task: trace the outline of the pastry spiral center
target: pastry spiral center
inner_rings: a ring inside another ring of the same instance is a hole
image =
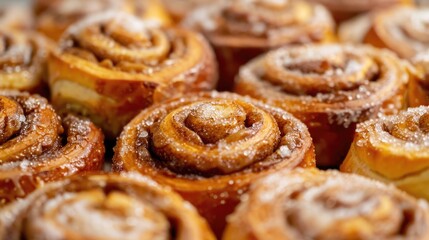
[[[168,167],[176,172],[191,173],[196,173],[209,176],[217,174],[231,173],[242,169],[252,164],[260,161],[274,154],[281,138],[281,133],[277,122],[270,114],[249,103],[237,100],[227,100],[202,101],[183,106],[172,111],[158,124],[152,127],[152,147],[156,154]]]
[[[79,233],[80,237],[103,239],[103,236],[107,236],[111,239],[168,239],[169,235],[169,223],[165,216],[149,205],[126,194],[118,191],[114,191],[106,193],[99,189],[95,189],[76,193],[72,193],[57,197],[51,200],[45,207],[41,221],[45,220],[33,225],[43,224],[47,225],[52,224],[52,219],[63,228],[74,233]]]
[[[263,74],[264,79],[274,84],[282,87],[285,91],[299,95],[304,94],[332,93],[341,90],[353,90],[360,86],[369,84],[379,73],[378,65],[375,59],[362,53],[357,53],[350,47],[341,48],[337,46],[322,45],[315,47],[285,48],[268,54],[265,59],[265,65],[266,69]]]
[[[63,38],[60,47],[61,51],[83,59],[87,61],[105,68],[128,73],[150,75],[160,72],[187,66],[197,59],[192,57],[194,53],[199,54],[201,49],[199,40],[194,33],[180,28],[162,28],[157,21],[153,21],[149,20],[143,21],[133,16],[112,12],[108,12],[89,17],[72,26]]]
[[[208,102],[200,105],[195,109],[192,110],[185,121],[186,125],[200,136],[204,143],[215,143],[224,138],[245,128],[246,113],[242,107],[234,103],[230,104],[218,103],[212,103]]]
[[[99,58],[110,59],[115,63],[122,61],[133,61],[141,63],[156,59],[161,59],[167,55],[170,45],[166,35],[159,29],[152,28],[144,22],[132,18],[128,16],[122,16],[120,15],[112,19],[86,28],[79,34],[76,37],[79,42],[82,46],[90,49],[97,54]]]

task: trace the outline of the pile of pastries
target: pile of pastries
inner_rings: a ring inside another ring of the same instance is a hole
[[[0,239],[213,239],[236,240],[282,239],[429,239],[429,8],[411,0],[137,0],[35,0],[29,5],[5,5],[0,10]]]

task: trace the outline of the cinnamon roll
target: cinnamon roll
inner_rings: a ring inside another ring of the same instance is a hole
[[[270,49],[285,45],[299,44],[317,42],[329,42],[333,40],[334,24],[329,13],[323,6],[300,0],[239,0],[237,1],[223,1],[202,7],[190,13],[184,21],[184,25],[203,32],[212,44],[219,62],[220,71],[220,82],[218,86],[218,90],[232,90],[234,78],[237,74],[240,66],[257,56]]]
[[[0,89],[10,89],[33,92],[34,93],[45,93],[46,89],[46,64],[49,51],[48,42],[45,38],[36,33],[10,29],[6,29],[0,28]]]
[[[22,30],[26,30],[30,29],[33,25],[33,16],[30,9],[24,6],[25,5],[14,4],[10,4],[8,5],[0,6],[0,27],[6,29]]]
[[[416,55],[412,60],[413,66],[414,64],[415,75],[410,81],[409,86],[409,90],[408,95],[409,105],[412,107],[417,107],[422,105],[429,106],[429,50],[428,50]]]
[[[364,0],[365,1],[359,0],[309,0],[311,1],[319,3],[323,5],[329,9],[336,21],[340,22],[362,13],[363,13],[378,9],[384,9],[396,5],[413,5],[413,0],[375,0],[370,1]]]
[[[104,175],[85,175],[49,184],[30,195],[24,201],[15,203],[0,210],[0,238],[5,239],[17,240],[22,239],[139,239],[176,239],[199,240],[215,240],[206,222],[200,217],[195,209],[176,194],[169,190],[160,186],[148,178],[134,176]]]
[[[364,240],[368,239],[408,239],[423,240],[429,238],[429,209],[426,202],[415,199],[393,187],[355,175],[329,171],[325,172],[313,170],[294,170],[280,172],[267,177],[254,184],[235,212],[228,220],[229,224],[224,235],[224,240],[295,239],[335,239],[339,240],[354,239]]]
[[[339,34],[339,38],[344,42],[362,42],[370,44],[380,48],[386,48],[393,51],[403,58],[411,58],[420,52],[427,50],[429,47],[429,38],[427,21],[427,16],[429,13],[429,9],[425,8],[420,8],[409,6],[396,6],[381,10],[355,20],[351,20],[340,27]]]
[[[89,0],[91,1],[83,0],[39,0],[35,2],[34,11],[37,16],[36,29],[55,41],[59,40],[63,33],[69,26],[83,18],[102,12],[111,11],[125,12],[146,19],[152,19],[157,21],[162,24],[169,24],[170,20],[168,14],[164,9],[158,0]]]
[[[217,80],[216,63],[211,49],[203,37],[196,33],[179,28],[162,28],[154,22],[142,21],[130,15],[114,13],[107,13],[93,16],[83,20],[70,28],[63,38],[59,47],[49,59],[49,66],[51,94],[53,105],[62,112],[72,112],[87,116],[104,129],[108,137],[116,137],[124,125],[143,109],[156,102],[185,93],[213,89]]]
[[[0,205],[24,197],[29,193],[46,182],[58,180],[64,177],[85,172],[101,170],[104,154],[103,133],[87,120],[83,120],[73,116],[68,116],[62,119],[58,116],[45,99],[36,95],[9,91],[0,91],[0,98]]]
[[[410,108],[396,116],[392,116],[365,122],[358,126],[354,140],[347,157],[341,167],[342,171],[355,173],[385,182],[392,183],[401,189],[415,196],[427,199],[429,200],[429,190],[427,187],[429,183],[429,107],[420,107],[418,108]]]
[[[290,47],[272,51],[253,60],[241,68],[235,89],[237,93],[250,96],[272,105],[280,107],[293,114],[307,125],[314,141],[316,152],[317,165],[322,168],[331,167],[337,168],[346,155],[352,141],[356,123],[375,117],[381,114],[392,114],[397,112],[405,106],[405,100],[406,84],[410,76],[407,72],[406,66],[390,52],[365,46],[335,45],[314,45]]]
[[[134,171],[151,177],[162,185],[168,185],[193,204],[208,221],[217,235],[221,234],[225,224],[225,217],[233,211],[242,193],[246,191],[249,184],[257,178],[280,170],[314,166],[314,151],[310,135],[305,125],[284,111],[261,103],[257,101],[230,93],[214,93],[201,93],[195,96],[173,99],[151,107],[143,111],[127,125],[118,140],[113,161],[113,170],[118,172],[123,171]]]

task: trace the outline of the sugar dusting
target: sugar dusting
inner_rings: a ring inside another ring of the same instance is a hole
[[[149,207],[139,202],[132,200],[130,202],[132,210],[119,209],[125,216],[113,212],[111,213],[100,204],[91,199],[85,199],[84,193],[68,193],[54,197],[45,206],[43,212],[47,212],[57,211],[54,221],[57,222],[54,224],[50,221],[45,221],[42,217],[36,224],[40,224],[54,232],[60,231],[57,224],[63,228],[73,231],[79,232],[82,236],[86,236],[99,237],[106,236],[113,239],[137,239],[143,236],[149,236],[152,229],[157,229],[155,219],[145,218]],[[160,232],[154,239],[166,239],[161,232]],[[107,202],[109,196],[105,196]],[[60,232],[57,233],[61,236]]]
[[[244,198],[236,213],[228,220],[232,222],[247,222],[247,217],[252,215],[254,211],[258,211],[262,208],[265,212],[257,226],[261,234],[274,228],[286,229],[298,239],[330,239],[334,236],[340,239],[348,239],[352,236],[361,236],[365,238],[381,238],[405,234],[408,238],[418,237],[422,232],[414,231],[415,225],[421,219],[423,211],[427,210],[427,206],[421,206],[419,202],[393,187],[355,175],[345,174],[334,171],[323,172],[314,170],[297,169],[292,171],[285,171],[268,176],[256,183]],[[413,220],[402,218],[403,214],[412,212]],[[349,229],[358,221],[360,227],[356,229]],[[405,233],[400,232],[404,224],[409,230]]]
[[[362,146],[368,142],[375,146],[381,144],[385,144],[393,149],[401,149],[405,148],[407,151],[414,152],[425,151],[423,150],[429,146],[429,130],[428,126],[429,118],[429,108],[424,106],[415,108],[411,108],[396,115],[392,116],[385,116],[381,118],[368,121],[358,125],[357,132],[361,137],[357,144],[358,146]]]

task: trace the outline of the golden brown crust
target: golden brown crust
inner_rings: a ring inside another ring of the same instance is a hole
[[[317,164],[322,167],[338,167],[345,156],[352,140],[356,123],[375,117],[380,114],[393,114],[405,107],[405,98],[406,84],[409,78],[406,66],[399,59],[389,52],[365,46],[339,45],[307,45],[278,49],[253,60],[241,68],[240,74],[236,81],[235,92],[253,97],[274,106],[277,106],[290,112],[305,123],[309,129],[315,144]]]
[[[186,93],[213,89],[217,80],[216,63],[211,49],[206,41],[199,34],[179,28],[161,28],[156,23],[143,21],[128,15],[122,14],[109,13],[92,16],[72,26],[62,39],[61,46],[49,59],[50,84],[52,101],[57,110],[75,112],[88,116],[105,131],[108,137],[116,137],[120,132],[123,126],[141,110],[159,101]],[[71,89],[78,91],[72,93]]]
[[[112,11],[128,13],[133,14],[144,19],[149,19],[157,21],[161,24],[169,24],[170,20],[167,14],[164,10],[159,1],[155,0],[146,1],[132,0],[124,0],[120,1],[112,0],[93,0],[89,1],[81,0],[58,0],[48,1],[40,0],[35,2],[34,10],[37,16],[36,26],[37,30],[52,39],[58,41],[69,26],[82,19],[89,16],[100,13]]]
[[[114,171],[134,171],[150,176],[161,184],[170,186],[187,200],[194,204],[203,216],[207,218],[216,234],[221,235],[225,222],[225,217],[232,212],[240,197],[254,179],[279,170],[314,166],[314,151],[310,136],[304,124],[303,124],[286,112],[234,94],[213,92],[199,94],[192,97],[173,99],[146,109],[130,122],[122,133],[115,148],[113,167]]]
[[[0,96],[0,102],[1,112],[0,117],[2,124],[0,135],[0,202],[2,204],[24,197],[45,182],[57,180],[72,175],[84,172],[101,170],[103,164],[104,152],[103,135],[101,131],[88,121],[70,115],[62,120],[44,98],[23,93],[1,91]]]
[[[359,125],[356,132],[355,138],[346,159],[342,165],[341,170],[347,172],[353,172],[382,181],[391,183],[415,196],[429,199],[429,194],[427,187],[429,180],[429,154],[428,150],[429,142],[429,107],[421,107],[419,108],[411,108],[395,116],[391,116],[375,120],[368,121]]]
[[[48,40],[36,33],[21,30],[7,29],[0,29],[0,89],[9,89],[34,92],[35,93],[45,93],[46,67],[46,62],[49,52]]]
[[[429,40],[428,29],[426,25],[426,17],[429,12],[428,9],[409,6],[395,6],[374,12],[367,16],[368,20],[364,22],[352,20],[350,23],[345,23],[344,27],[340,26],[339,36],[340,40],[345,41],[362,42],[370,44],[379,48],[386,48],[391,50],[403,58],[412,58],[418,53],[429,48]],[[351,29],[362,29],[358,35]]]
[[[233,215],[228,218],[229,224],[223,238],[225,240],[292,239],[357,239],[361,240],[370,239],[427,239],[429,235],[429,209],[426,202],[417,200],[409,196],[393,187],[355,175],[341,173],[334,171],[325,172],[314,170],[301,170],[284,171],[270,175],[254,184]]]
[[[211,5],[207,5],[193,11],[184,21],[184,25],[204,33],[213,46],[220,66],[220,81],[219,90],[231,90],[234,78],[238,72],[239,67],[251,59],[273,48],[285,45],[309,43],[314,42],[331,42],[334,37],[334,24],[328,12],[323,6],[299,0],[282,1],[252,1],[240,0],[238,1],[220,1]]]
[[[49,184],[30,195],[23,201],[8,206],[0,211],[0,238],[6,239],[142,239],[215,240],[205,220],[200,217],[195,209],[176,194],[168,189],[161,187],[151,180],[147,178],[130,175],[85,175]]]

